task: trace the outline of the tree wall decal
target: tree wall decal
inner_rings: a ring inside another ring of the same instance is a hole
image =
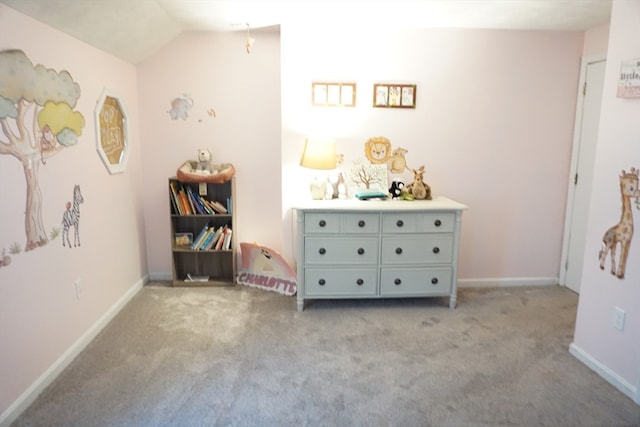
[[[42,196],[38,180],[38,173],[40,165],[67,148],[76,144],[86,121],[81,113],[73,110],[81,93],[80,87],[66,70],[58,72],[39,64],[35,66],[22,50],[2,50],[0,54],[0,125],[2,132],[0,136],[0,154],[13,156],[23,165],[27,188],[25,216],[26,251],[48,244],[48,238],[42,219]]]

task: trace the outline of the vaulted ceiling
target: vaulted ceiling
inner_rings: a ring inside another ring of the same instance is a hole
[[[187,31],[245,31],[248,24],[252,29],[271,28],[290,22],[326,22],[328,26],[340,24],[351,25],[383,25],[387,27],[432,27],[539,30],[583,31],[609,22],[612,0],[339,0],[90,0],[0,0],[3,4],[98,48],[135,64],[149,57],[181,33]]]

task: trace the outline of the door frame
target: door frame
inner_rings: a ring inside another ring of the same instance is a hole
[[[587,69],[589,65],[597,62],[606,61],[607,57],[607,53],[584,55],[581,60],[580,73],[575,114],[570,170],[569,175],[565,217],[559,277],[559,285],[566,287],[566,265],[568,261],[570,237],[571,233],[571,221],[573,216],[574,206],[575,189],[574,178],[578,170],[579,158],[579,151],[581,139],[582,114],[585,97],[582,92],[587,79]]]

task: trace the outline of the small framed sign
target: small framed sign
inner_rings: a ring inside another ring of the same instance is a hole
[[[632,60],[624,61],[621,64],[620,74],[617,92],[617,98],[640,98],[640,58]]]
[[[179,233],[175,233],[175,241],[174,243],[176,248],[182,248],[187,249],[191,248],[191,246],[193,242],[193,234],[189,232],[183,232]]]

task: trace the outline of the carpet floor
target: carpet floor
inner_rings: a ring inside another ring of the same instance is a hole
[[[295,310],[295,298],[242,286],[227,288],[172,288],[161,282],[147,284],[13,424],[18,426],[446,426],[640,426],[640,407],[571,355],[568,350],[573,334],[578,295],[558,286],[459,290],[458,307],[450,311],[447,299],[325,300],[307,301],[304,313]]]

